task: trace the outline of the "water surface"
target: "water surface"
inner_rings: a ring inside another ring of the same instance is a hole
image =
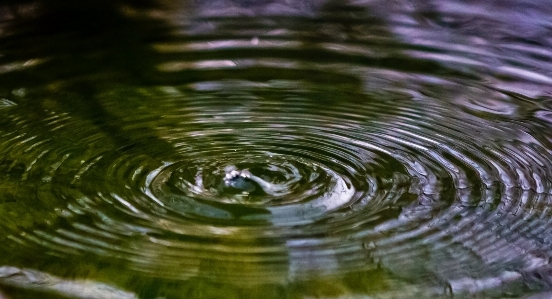
[[[538,298],[552,291],[551,269],[552,105],[552,11],[544,1],[371,1],[312,1],[292,3],[285,1],[219,1],[163,3],[149,7],[132,2],[68,7],[46,1],[1,7],[0,36],[0,297],[23,298],[39,295],[46,298],[458,298]]]

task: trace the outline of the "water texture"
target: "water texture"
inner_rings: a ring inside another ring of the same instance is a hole
[[[130,298],[450,298],[546,298],[552,290],[552,209],[552,7],[544,1],[321,1],[220,1],[154,3],[127,1],[86,6],[17,1],[0,8],[0,142],[0,298]],[[92,8],[98,19],[89,20]]]

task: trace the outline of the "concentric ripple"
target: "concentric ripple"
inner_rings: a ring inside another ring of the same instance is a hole
[[[303,222],[313,222],[319,217],[314,213],[324,214],[348,203],[354,194],[355,189],[345,181],[348,177],[343,177],[329,169],[325,169],[313,162],[303,161],[293,161],[283,158],[276,158],[270,153],[248,153],[246,161],[235,159],[238,165],[258,167],[253,173],[262,173],[262,178],[257,179],[262,183],[250,180],[251,190],[245,190],[227,185],[224,181],[225,174],[224,169],[231,165],[211,165],[206,161],[194,161],[193,165],[202,165],[196,169],[192,169],[183,161],[181,165],[169,164],[151,173],[146,182],[147,192],[152,198],[166,206],[173,206],[177,212],[181,205],[185,214],[192,213],[188,216],[220,217],[233,220],[235,217],[227,212],[216,213],[210,208],[204,208],[206,202],[212,201],[224,203],[265,207],[270,213],[268,218],[262,217],[258,219],[286,225],[294,225]],[[224,162],[223,156],[217,159],[217,164]],[[262,215],[249,215],[254,218]],[[263,165],[262,169],[256,165]]]
[[[229,287],[284,286],[300,293],[301,283],[327,278],[347,284],[351,274],[384,277],[390,286],[373,292],[393,298],[396,285],[420,296],[443,296],[479,293],[499,297],[505,293],[515,296],[550,289],[551,228],[552,154],[550,89],[549,38],[536,29],[532,43],[512,38],[517,35],[487,14],[472,16],[474,22],[493,23],[495,36],[457,25],[464,17],[437,5],[418,8],[405,4],[383,9],[378,1],[357,1],[353,3],[286,7],[284,15],[275,13],[272,5],[231,6],[216,13],[208,5],[195,7],[195,16],[167,16],[175,27],[169,38],[147,45],[154,55],[151,76],[143,85],[105,84],[83,102],[92,102],[98,110],[91,112],[65,104],[85,96],[68,92],[61,94],[55,84],[14,91],[0,101],[2,190],[1,211],[24,220],[1,222],[0,229],[12,248],[38,249],[58,258],[90,256],[102,263],[122,265],[123,270],[144,279],[179,283],[203,280]],[[506,49],[493,46],[493,40],[509,40]],[[358,293],[371,293],[369,282]],[[352,295],[353,289],[335,295]]]

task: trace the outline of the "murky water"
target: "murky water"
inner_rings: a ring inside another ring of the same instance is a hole
[[[552,290],[552,225],[552,7],[544,1],[349,1],[222,1],[167,3],[153,7],[102,3],[79,10],[40,2],[1,7],[0,32],[0,298],[260,298],[547,298]],[[99,11],[89,18],[91,8]]]

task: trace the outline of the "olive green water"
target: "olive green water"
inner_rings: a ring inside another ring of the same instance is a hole
[[[544,1],[506,2],[438,1],[309,1],[215,1],[147,4],[134,2],[63,5],[46,1],[1,6],[0,44],[0,298],[453,298],[545,298],[552,294],[551,268],[552,108],[551,11]]]

